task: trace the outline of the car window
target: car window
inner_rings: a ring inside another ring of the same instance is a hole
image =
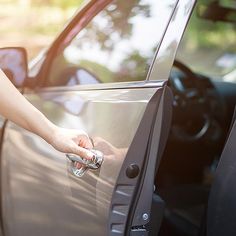
[[[214,79],[222,79],[227,81],[236,82],[236,49],[235,45],[236,39],[236,28],[235,23],[226,22],[220,21],[212,21],[199,16],[198,12],[197,10],[201,7],[200,3],[204,3],[206,1],[198,1],[197,5],[189,23],[177,53],[177,59],[181,61],[188,66],[194,71],[210,77]]]
[[[114,1],[108,5],[98,14],[90,22],[57,56],[54,60],[52,65],[47,83],[48,86],[71,86],[82,84],[111,83],[114,82],[140,81],[145,80],[147,72],[158,44],[164,32],[176,2],[176,0],[160,1],[162,0],[141,0],[123,1]]]

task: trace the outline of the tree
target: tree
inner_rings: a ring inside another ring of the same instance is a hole
[[[78,47],[88,40],[94,41],[94,43],[98,42],[103,49],[108,50],[112,50],[115,44],[122,38],[127,38],[131,35],[133,24],[131,20],[133,16],[140,15],[145,15],[147,18],[150,14],[150,10],[149,5],[140,4],[140,0],[130,0],[128,1],[115,1],[106,8],[100,15],[102,15],[103,24],[97,20],[92,20],[90,24],[86,27],[87,31],[86,35],[79,39],[77,43]]]

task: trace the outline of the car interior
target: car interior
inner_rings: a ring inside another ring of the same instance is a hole
[[[213,1],[211,4],[205,5],[201,3],[196,6],[186,30],[177,54],[169,79],[168,85],[171,89],[174,96],[172,122],[167,144],[157,174],[155,184],[156,188],[155,193],[159,195],[165,202],[165,211],[160,231],[158,235],[163,236],[173,235],[174,236],[190,236],[203,235],[206,227],[206,219],[209,195],[215,175],[215,171],[217,167],[230,129],[236,101],[236,49],[235,45],[236,39],[236,21],[231,17],[236,11],[235,1]],[[220,10],[226,14],[216,14]]]

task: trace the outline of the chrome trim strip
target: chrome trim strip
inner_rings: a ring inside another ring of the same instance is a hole
[[[128,88],[131,89],[149,88],[162,87],[165,83],[167,81],[163,80],[160,80],[156,81],[150,81],[130,82],[113,83],[95,84],[89,85],[85,85],[69,86],[71,87],[66,86],[54,87],[41,88],[37,88],[33,91],[36,92],[50,92],[77,91],[81,91],[100,90],[105,90],[124,89]],[[25,89],[25,93],[30,93],[31,90],[27,89]]]

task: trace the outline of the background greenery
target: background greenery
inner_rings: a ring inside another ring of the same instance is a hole
[[[178,51],[177,58],[184,62],[195,70],[209,75],[220,76],[225,74],[229,72],[234,69],[236,65],[236,60],[232,65],[225,68],[217,66],[217,61],[225,55],[236,55],[236,24],[224,22],[216,22],[199,18],[197,12],[197,8],[204,4],[208,4],[215,0],[199,0],[194,11],[187,28],[181,43]],[[220,5],[228,7],[236,8],[236,1],[232,0],[220,0]]]
[[[34,58],[41,49],[50,45],[57,33],[61,31],[63,26],[81,5],[85,0],[0,0],[0,47],[11,46],[22,46],[26,48],[28,52],[29,58]],[[216,23],[208,21],[199,20],[194,14],[192,17],[179,51],[178,57],[183,60],[187,59],[192,64],[196,63],[196,69],[200,70],[204,67],[213,68],[213,64],[215,60],[201,60],[208,58],[217,58],[221,56],[222,52],[226,52],[235,54],[236,50],[235,44],[236,40],[235,25],[230,24]],[[124,9],[122,16],[124,20],[127,19],[123,15],[128,16],[130,12],[130,6],[134,2],[138,2],[141,0],[131,0],[127,1],[120,1],[121,8]],[[131,25],[127,24],[119,34],[123,37],[128,37]],[[146,59],[135,53],[131,58],[138,63],[142,63]],[[236,1],[232,0],[221,0],[221,4],[236,7]],[[95,39],[100,39],[104,37],[104,34],[109,34],[109,31],[105,32],[99,32],[95,30],[96,35]],[[199,3],[208,3],[213,0],[200,0]],[[120,23],[120,18],[112,24]],[[148,8],[142,10],[149,14]],[[138,11],[141,9],[135,9]],[[106,44],[103,45],[112,45]]]
[[[85,0],[0,0],[0,47],[11,46],[22,46],[27,49],[29,58],[33,58],[43,48],[49,46],[52,41],[57,33],[61,31],[64,25],[68,20],[82,4]]]

